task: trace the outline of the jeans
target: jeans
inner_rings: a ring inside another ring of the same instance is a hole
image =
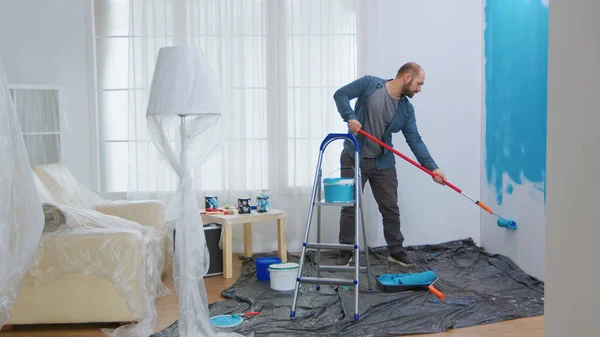
[[[403,246],[404,238],[401,232],[400,215],[399,211],[397,190],[398,186],[396,166],[381,170],[376,169],[374,158],[365,158],[360,161],[361,169],[362,187],[363,191],[367,180],[371,184],[371,189],[383,219],[384,235],[389,253],[394,254],[403,250]],[[339,239],[339,243],[346,244],[355,244],[355,210],[354,206],[345,206],[341,208]],[[355,160],[343,151],[340,158],[341,170],[341,176],[350,178],[354,177],[354,169]],[[365,223],[365,228],[369,225]]]

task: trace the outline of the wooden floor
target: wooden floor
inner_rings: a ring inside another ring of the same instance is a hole
[[[491,337],[543,337],[543,316],[538,317],[521,319],[474,327],[450,330],[444,333],[425,335],[415,335],[407,337],[421,337],[425,336],[438,337],[450,336],[455,337],[478,337],[482,336]],[[101,328],[114,328],[118,326],[114,324],[74,324],[72,325],[45,325],[23,326],[13,326],[11,330],[0,332],[0,337],[23,337],[27,336],[36,337],[104,337]],[[174,292],[170,266],[163,280],[171,291],[171,295],[158,299],[156,303],[158,314],[156,331],[160,331],[174,322],[178,316],[177,297]],[[209,303],[220,301],[224,299],[220,294],[225,289],[232,285],[239,276],[241,268],[241,261],[234,257],[233,261],[234,277],[226,280],[219,275],[205,278]]]

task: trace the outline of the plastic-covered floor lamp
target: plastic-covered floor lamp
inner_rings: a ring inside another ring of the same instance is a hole
[[[209,267],[209,254],[206,244],[201,216],[192,175],[193,168],[200,165],[221,147],[223,133],[221,129],[223,99],[219,84],[209,64],[201,50],[194,47],[177,46],[160,48],[156,62],[146,116],[151,137],[158,151],[180,178],[176,196],[167,209],[167,220],[176,220],[177,239],[173,274],[175,285],[179,300],[179,329],[181,337],[212,336],[242,336],[234,333],[224,334],[214,332],[209,321],[208,303],[204,279]]]

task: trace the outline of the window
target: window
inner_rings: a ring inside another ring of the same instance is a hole
[[[61,158],[61,145],[60,141],[61,135],[60,129],[59,88],[52,88],[28,86],[11,86],[10,91],[14,106],[21,128],[31,166],[42,164],[59,163]]]
[[[170,20],[172,1],[148,1],[146,6],[144,1],[94,0],[94,38],[96,54],[96,84],[98,107],[97,123],[99,172],[99,188],[100,192],[149,191],[165,191],[174,190],[177,185],[176,176],[160,161],[160,157],[148,138],[145,117],[145,104],[151,80],[155,56],[160,48],[173,44],[172,27]],[[157,28],[150,31],[144,31],[144,27]]]
[[[356,78],[356,47],[355,0],[187,0],[182,12],[187,29],[186,41],[201,48],[213,66],[227,100],[228,108],[225,124],[228,137],[222,151],[197,170],[196,181],[204,191],[230,190],[246,191],[277,187],[283,189],[312,187],[319,146],[323,138],[330,132],[346,132],[346,128],[336,109],[332,96],[335,90]],[[130,9],[128,1],[94,0],[95,38],[97,64],[99,177],[101,190],[105,192],[134,190],[155,191],[177,189],[177,178],[160,161],[146,134],[145,107],[156,55],[161,47],[174,44],[173,16],[178,10],[170,0],[150,1],[134,0]],[[340,142],[326,155],[324,170],[338,167]]]
[[[312,186],[321,142],[326,135],[333,132],[343,133],[347,130],[338,113],[332,97],[336,90],[356,78],[356,42],[355,1],[312,1],[286,0],[286,53],[288,61],[286,68],[287,86],[286,98],[288,102],[286,117],[287,121],[287,185],[295,187]],[[333,170],[339,167],[339,155],[342,143],[338,141],[328,146],[324,155],[323,173],[325,177]]]

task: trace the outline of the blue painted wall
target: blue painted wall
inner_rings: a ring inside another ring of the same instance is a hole
[[[485,55],[485,107],[486,111],[485,140],[485,171],[487,183],[494,188],[498,205],[502,203],[504,196],[512,194],[514,187],[503,183],[504,173],[516,184],[522,184],[523,177],[534,184],[535,188],[543,192],[545,201],[547,90],[548,6],[541,0],[487,0],[485,7],[484,51]]]

